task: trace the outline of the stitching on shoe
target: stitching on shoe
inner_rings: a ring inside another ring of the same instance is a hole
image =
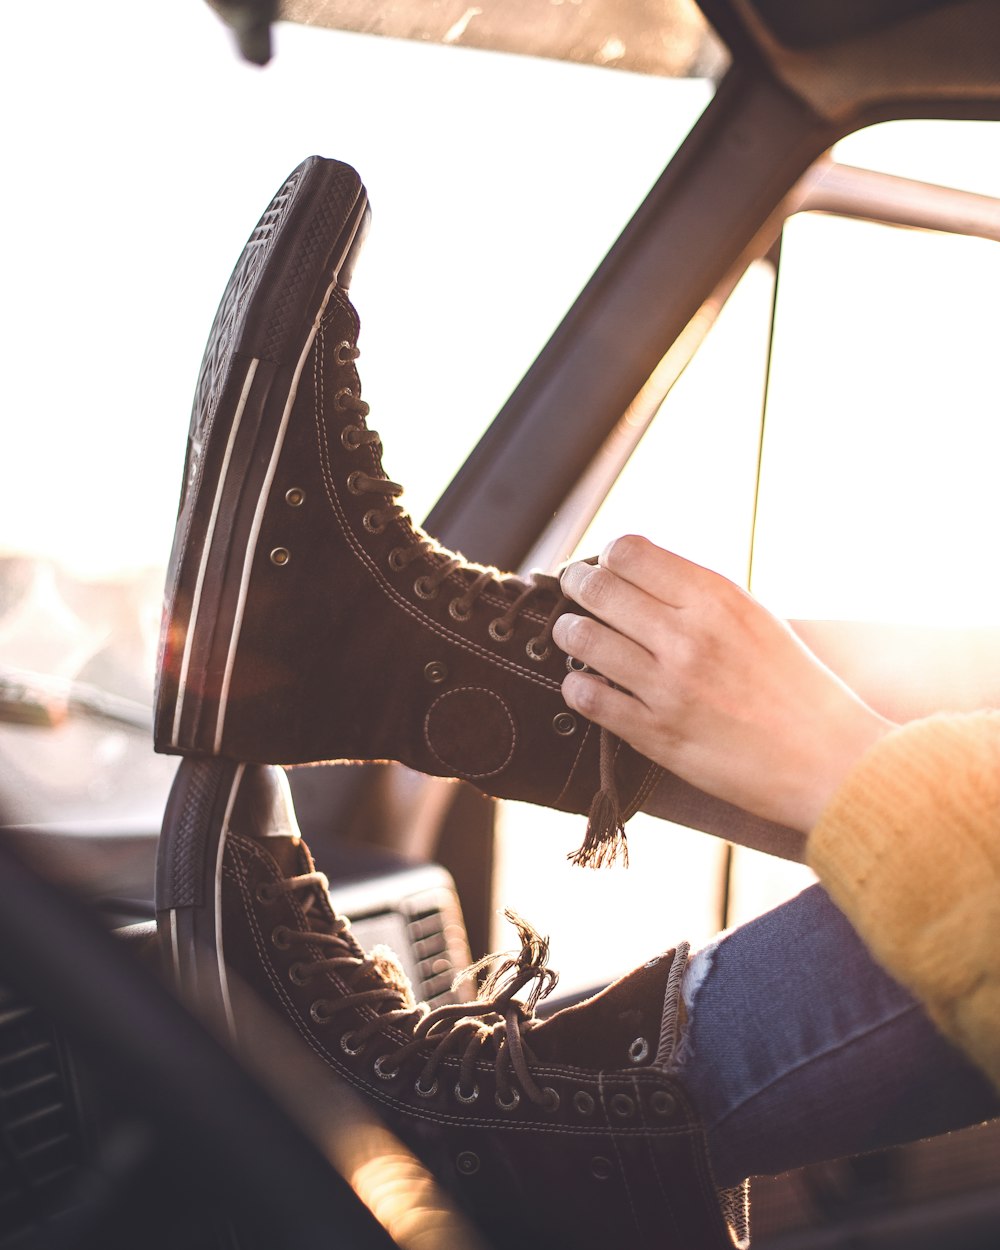
[[[633,1200],[631,1187],[628,1178],[628,1173],[620,1152],[616,1133],[612,1131],[610,1137],[617,1160],[620,1175],[628,1200],[633,1220],[633,1225],[636,1232],[641,1232],[641,1227],[637,1211]],[[604,1081],[599,1080],[599,1096],[606,1120],[610,1121],[604,1093]]]
[[[668,1186],[664,1185],[660,1164],[660,1160],[653,1139],[646,1138],[649,1160],[660,1196],[669,1214],[671,1223],[677,1236],[681,1239],[681,1230],[678,1223],[673,1203],[671,1199]],[[638,1095],[638,1084],[636,1084],[636,1104],[640,1118],[645,1125],[646,1121],[646,1115],[642,1100]]]
[[[651,763],[633,797],[623,811],[623,820],[627,820],[638,811],[643,803],[655,786],[659,779],[666,770],[655,763]]]
[[[330,465],[329,445],[322,415],[323,399],[322,367],[323,335],[320,331],[316,337],[313,350],[314,362],[315,422],[325,492],[339,526],[355,556],[368,572],[373,582],[387,599],[406,612],[419,623],[448,642],[515,674],[520,677],[548,690],[560,690],[561,683],[510,661],[445,628],[428,615],[422,615],[384,579],[380,569],[352,532],[342,509]]]
[[[552,806],[557,807],[564,798],[569,789],[581,760],[586,745],[594,729],[593,722],[583,721],[587,726],[580,743],[578,750],[567,775],[563,787],[554,801]]]
[[[462,686],[446,692],[434,700],[424,717],[423,726],[423,735],[426,746],[436,759],[456,776],[472,780],[494,776],[506,769],[514,755],[518,741],[517,726],[504,700],[494,692],[484,687],[472,686]],[[429,722],[433,711],[447,699],[464,692],[478,692],[493,696],[500,705],[510,724],[512,737],[510,750],[502,764],[492,770],[475,773],[460,771],[442,757],[435,749],[430,739]]]

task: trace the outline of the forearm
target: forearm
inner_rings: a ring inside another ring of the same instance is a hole
[[[876,743],[841,784],[808,839],[807,860],[880,963],[922,1000],[940,1028],[966,1051],[1000,1088],[1000,712],[937,716],[899,728]]]

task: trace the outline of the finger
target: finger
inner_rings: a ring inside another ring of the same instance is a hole
[[[568,613],[557,618],[553,630],[553,638],[557,645],[575,660],[582,662],[608,679],[630,691],[639,693],[648,688],[652,677],[655,661],[650,652],[639,643],[609,628],[596,619]]]
[[[662,620],[665,614],[664,605],[640,587],[623,580],[607,569],[589,564],[577,563],[569,566],[562,575],[561,584],[564,593],[588,612],[619,632],[652,650],[658,633],[670,625]]]
[[[563,697],[568,706],[589,720],[607,729],[634,746],[637,738],[641,740],[648,713],[643,704],[628,692],[615,688],[594,675],[576,672],[567,675],[562,684]]]
[[[641,589],[662,603],[677,608],[683,607],[713,591],[713,584],[720,579],[718,575],[637,535],[626,535],[610,542],[599,557],[599,566],[613,572],[619,579]]]

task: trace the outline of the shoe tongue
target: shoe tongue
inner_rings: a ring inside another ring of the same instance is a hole
[[[598,1070],[617,1070],[650,1065],[656,1061],[662,1040],[665,1044],[661,1061],[672,1051],[678,1020],[679,996],[675,982],[669,980],[674,954],[671,950],[616,981],[595,996],[559,1012],[530,1031],[527,1040],[533,1055],[541,1062],[564,1064]]]

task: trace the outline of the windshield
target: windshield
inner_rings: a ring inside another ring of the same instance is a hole
[[[38,735],[72,712],[91,715],[95,688],[128,702],[103,705],[103,719],[134,735],[151,698],[163,574],[173,532],[191,401],[204,341],[231,268],[260,211],[291,168],[313,151],[357,166],[370,192],[375,220],[351,290],[362,319],[364,393],[387,446],[387,471],[405,481],[410,512],[425,516],[712,96],[708,78],[647,76],[606,68],[283,24],[275,28],[275,57],[264,70],[239,60],[229,32],[207,5],[179,6],[168,13],[113,0],[95,14],[70,3],[20,7],[14,19],[18,52],[5,73],[8,168],[21,176],[8,210],[5,286],[17,369],[10,372],[3,458],[12,467],[0,499],[0,667],[6,676],[3,757],[12,721]]]

